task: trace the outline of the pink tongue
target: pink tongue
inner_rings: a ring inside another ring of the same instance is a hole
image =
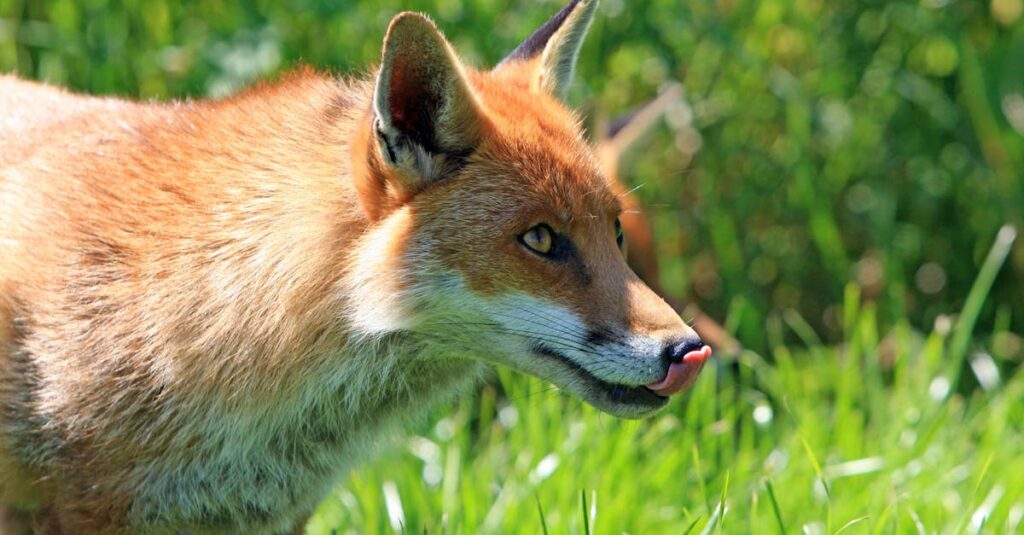
[[[664,379],[646,385],[648,389],[661,396],[670,396],[683,390],[692,385],[698,376],[705,362],[712,354],[711,348],[706,345],[700,349],[687,353],[680,362],[671,364]]]

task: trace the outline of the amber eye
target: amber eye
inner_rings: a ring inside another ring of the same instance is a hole
[[[552,253],[554,242],[554,235],[552,230],[547,224],[540,224],[532,227],[520,236],[520,241],[529,249],[539,254],[546,255]]]
[[[616,240],[617,244],[620,249],[624,249],[625,242],[625,238],[624,234],[620,220],[617,217],[614,224]]]

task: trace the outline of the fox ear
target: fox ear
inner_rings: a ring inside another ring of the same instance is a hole
[[[481,117],[476,98],[451,47],[433,23],[423,15],[405,12],[393,17],[384,40],[381,65],[377,76],[373,99],[374,129],[382,159],[393,171],[400,184],[394,184],[410,196],[423,186],[450,173],[477,146],[481,133]]]
[[[682,105],[682,86],[678,83],[672,83],[653,100],[640,107],[615,118],[603,128],[599,129],[594,144],[602,164],[608,176],[616,176],[618,172],[619,162],[624,154],[633,147],[646,134],[651,131],[661,118],[669,113],[674,107]]]
[[[533,64],[531,85],[535,88],[552,94],[561,100],[565,99],[572,80],[578,55],[584,38],[593,19],[598,0],[572,0],[569,4],[552,17],[502,60],[498,67],[519,62],[528,62]]]

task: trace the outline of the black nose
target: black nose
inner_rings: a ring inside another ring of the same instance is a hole
[[[695,337],[689,337],[679,341],[669,344],[665,349],[663,355],[664,359],[671,363],[676,363],[681,362],[684,356],[689,353],[701,349],[704,345],[703,341],[699,338]]]

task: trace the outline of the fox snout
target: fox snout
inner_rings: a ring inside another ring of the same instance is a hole
[[[617,386],[603,403],[592,400],[599,408],[624,416],[642,416],[660,408],[669,397],[686,390],[695,382],[705,363],[711,357],[711,350],[691,327],[685,324],[672,308],[642,283],[636,283],[630,292],[640,295],[622,301],[626,309],[626,319],[618,337],[609,334],[613,330],[606,328],[592,333],[587,340],[596,354],[593,358],[580,360],[584,368],[595,370],[594,374],[598,379]],[[648,391],[656,396],[647,396]],[[631,387],[635,391],[629,396]]]
[[[615,359],[616,352],[622,353],[622,347],[634,348],[637,359],[641,365],[653,366],[654,380],[643,385],[660,396],[667,397],[684,390],[692,384],[711,354],[711,350],[694,330],[682,320],[674,309],[638,278],[626,264],[623,255],[606,255],[603,260],[606,265],[601,270],[606,274],[596,282],[598,286],[585,304],[603,303],[598,310],[584,305],[583,311],[591,310],[589,315],[605,326],[619,324],[620,339],[617,343],[608,336],[595,336],[589,339],[598,352],[606,354],[606,359]],[[609,378],[621,382],[639,381],[640,377],[631,377],[625,369],[619,377]],[[601,255],[595,255],[595,263],[601,261]],[[606,333],[616,329],[604,327]]]
[[[590,280],[567,282],[561,286],[552,284],[529,291],[527,287],[513,288],[480,300],[473,318],[461,321],[473,340],[482,341],[494,350],[475,353],[486,359],[545,379],[578,396],[604,411],[620,417],[634,418],[648,416],[666,405],[668,398],[691,387],[711,355],[711,350],[693,329],[684,322],[672,308],[633,275],[620,256],[608,265],[596,265],[584,239],[580,239],[582,266],[594,274]]]
[[[711,348],[705,344],[699,337],[692,337],[680,342],[667,346],[662,358],[666,366],[665,378],[659,381],[645,385],[657,394],[663,396],[670,396],[687,388],[693,384],[707,359],[711,356]]]

